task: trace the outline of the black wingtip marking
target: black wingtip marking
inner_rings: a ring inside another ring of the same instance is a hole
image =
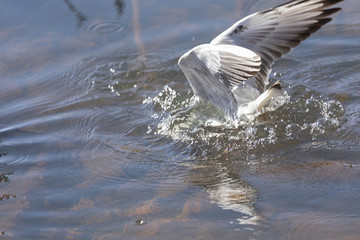
[[[310,26],[309,25],[308,32],[309,33],[311,34],[319,30],[322,26],[326,24],[332,20],[332,18],[325,18],[317,20],[317,23],[314,24]]]
[[[326,18],[326,17],[331,15],[341,10],[341,8],[330,8],[332,9],[327,9],[323,10],[321,15],[317,16],[317,18]]]
[[[323,2],[327,5],[324,5],[327,7],[338,3],[343,1],[345,0],[326,0]]]
[[[318,24],[322,26],[326,24],[332,20],[332,18],[322,18],[324,19],[319,19],[317,24]]]

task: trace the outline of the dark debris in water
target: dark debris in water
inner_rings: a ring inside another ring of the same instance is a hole
[[[9,177],[7,177],[14,174],[14,170],[13,172],[9,172],[0,174],[0,183],[3,182],[8,182],[9,181]]]
[[[16,195],[12,194],[4,194],[0,196],[0,201],[7,200],[9,200],[12,196],[12,198],[16,198]]]
[[[138,226],[143,225],[144,225],[148,222],[147,221],[141,218],[134,221],[135,226],[136,225],[140,225]]]

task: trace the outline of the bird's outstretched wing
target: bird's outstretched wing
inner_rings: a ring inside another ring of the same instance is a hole
[[[237,118],[237,103],[232,92],[232,87],[237,85],[241,82],[258,74],[260,70],[261,62],[261,57],[252,51],[242,47],[233,45],[224,45],[220,44],[216,45],[207,44],[203,44],[192,49],[183,55],[179,60],[179,65],[186,76],[196,96],[199,98],[210,102],[221,109],[234,120]]]
[[[283,55],[287,53],[301,42],[319,29],[325,24],[331,21],[330,15],[340,10],[342,8],[328,8],[331,6],[344,0],[294,0],[270,9],[252,14],[244,18],[237,22],[211,41],[211,45],[226,44],[241,46],[249,49],[260,55],[262,63],[260,71],[255,77],[255,81],[258,89],[262,92],[267,84],[268,76],[275,60],[279,59]]]

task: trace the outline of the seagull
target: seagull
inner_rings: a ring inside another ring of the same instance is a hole
[[[268,104],[271,99],[283,94],[284,92],[279,81],[267,88],[269,75],[275,60],[279,59],[327,23],[332,20],[329,16],[342,9],[330,7],[344,0],[293,0],[273,8],[254,13],[238,21],[207,44],[203,44],[195,47],[180,57],[178,64],[188,80],[194,93],[196,99],[209,102],[221,110],[227,118],[236,123],[243,113],[244,105],[256,112],[260,111]]]

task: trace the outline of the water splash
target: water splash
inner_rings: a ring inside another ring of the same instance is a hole
[[[144,99],[143,104],[152,104],[154,111],[152,117],[159,122],[154,128],[150,128],[149,131],[159,135],[171,137],[175,141],[185,142],[192,144],[210,145],[219,149],[245,150],[247,152],[260,149],[279,146],[279,148],[288,141],[296,141],[301,140],[308,141],[325,136],[329,133],[336,131],[341,125],[342,119],[345,111],[342,105],[339,101],[322,97],[319,93],[309,90],[302,86],[295,87],[290,94],[273,100],[263,111],[254,113],[250,111],[247,113],[244,109],[243,114],[238,126],[234,127],[234,125],[226,120],[221,111],[206,103],[198,103],[192,95],[188,93],[185,94],[178,92],[167,85],[163,89],[159,94],[152,98],[148,97]],[[294,95],[291,99],[289,96]]]

